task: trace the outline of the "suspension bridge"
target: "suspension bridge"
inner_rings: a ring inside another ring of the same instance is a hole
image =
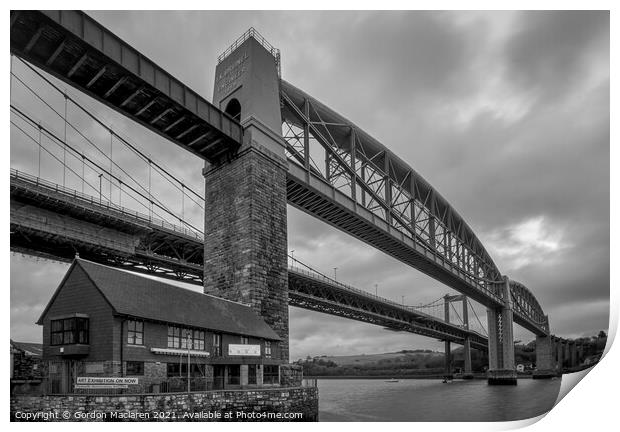
[[[77,254],[92,261],[204,286],[204,292],[250,304],[282,338],[282,361],[288,360],[288,305],[295,306],[444,340],[449,354],[451,342],[489,352],[489,383],[516,383],[512,325],[518,324],[536,335],[538,377],[555,375],[560,351],[574,358],[578,350],[574,343],[551,335],[548,318],[530,288],[502,274],[478,238],[450,203],[404,161],[353,123],[282,78],[280,52],[251,28],[219,56],[212,104],[93,19],[79,11],[11,11],[11,145],[30,146],[36,153],[36,166],[11,168],[11,249],[15,252],[69,261]],[[286,207],[288,203],[443,283],[459,293],[416,307],[386,299],[336,281],[287,254]],[[65,85],[91,97],[129,121],[155,133],[203,161],[204,191],[198,191],[118,130],[114,130],[78,97],[61,88]],[[163,199],[162,183],[179,194],[181,202],[172,204]],[[124,164],[114,157],[115,145],[132,155],[131,163]],[[62,183],[46,179],[50,162],[62,176]],[[471,301],[488,309],[485,329]]]

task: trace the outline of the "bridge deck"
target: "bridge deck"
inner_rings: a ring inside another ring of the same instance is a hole
[[[11,11],[11,52],[25,59],[58,78],[204,159],[212,161],[227,153],[237,149],[242,141],[243,131],[239,123],[200,96],[146,57],[81,11]]]

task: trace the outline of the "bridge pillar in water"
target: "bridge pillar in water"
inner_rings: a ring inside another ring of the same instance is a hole
[[[563,341],[560,339],[558,339],[556,345],[556,362],[557,366],[556,367],[557,371],[561,374],[563,372],[564,352],[563,345]]]
[[[573,342],[570,345],[570,367],[573,368],[577,366],[578,365],[577,360],[577,346],[575,341],[571,341]]]
[[[581,343],[576,347],[577,355],[577,365],[581,365],[583,361],[583,350],[584,348],[583,343]]]
[[[288,275],[287,270],[287,205],[286,182],[287,165],[282,134],[279,92],[279,79],[276,58],[251,35],[239,44],[217,65],[214,87],[213,103],[239,121],[244,129],[243,143],[235,155],[222,155],[221,160],[206,164],[203,173],[205,180],[205,225],[204,292],[249,305],[265,320],[282,339],[279,344],[278,359],[285,363],[289,357]]]
[[[533,374],[533,379],[538,379],[551,378],[557,375],[556,369],[555,346],[554,338],[549,335],[545,336],[536,336],[536,369]],[[548,318],[546,319],[548,324]]]
[[[502,289],[504,301],[504,306],[497,308],[487,308],[489,355],[488,384],[493,385],[517,385],[517,377],[515,365],[513,330],[513,319],[512,302],[508,277],[504,276],[504,281],[502,285]]]

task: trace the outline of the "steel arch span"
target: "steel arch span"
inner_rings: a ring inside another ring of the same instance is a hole
[[[549,333],[548,321],[538,301],[524,285],[510,280],[510,299],[506,298],[501,286],[505,283],[499,269],[474,232],[447,200],[413,169],[382,144],[344,117],[285,80],[280,80],[282,126],[289,166],[287,181],[288,199],[290,204],[358,238],[463,293],[490,308],[502,307],[506,301],[513,301],[515,321],[536,334],[543,336]]]

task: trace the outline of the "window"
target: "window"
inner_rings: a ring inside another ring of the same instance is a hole
[[[241,336],[240,339],[240,343],[243,344],[249,344],[249,338],[245,336]]]
[[[193,349],[196,350],[205,350],[205,331],[195,330],[193,332]]]
[[[82,344],[89,344],[89,322],[88,318],[73,317],[64,319],[54,320],[51,321],[51,345]]]
[[[256,365],[248,365],[248,384],[255,384],[257,383],[256,374]]]
[[[271,357],[271,342],[269,341],[265,341],[265,356],[267,357]]]
[[[144,324],[142,321],[128,320],[127,323],[127,343],[134,345],[143,345],[144,328]]]
[[[205,331],[173,326],[168,326],[168,348],[175,348],[186,349],[188,348],[187,344],[189,339],[190,345],[189,349],[200,350],[205,350]]]
[[[225,110],[226,114],[230,115],[234,120],[240,121],[241,111],[241,107],[240,102],[236,99],[232,98],[227,105]]]
[[[263,383],[266,384],[279,384],[279,366],[277,365],[265,365],[264,367],[263,378]]]
[[[180,327],[169,326],[168,329],[168,348],[178,348],[180,347],[180,343],[181,329]]]
[[[188,349],[188,341],[189,343],[189,349],[192,349],[192,330],[184,328],[182,329],[181,330],[181,348],[184,349]]]
[[[144,362],[131,361],[127,361],[126,364],[126,375],[132,376],[133,375],[144,375]]]
[[[216,356],[221,356],[222,354],[222,335],[214,332],[213,337],[213,355]]]

